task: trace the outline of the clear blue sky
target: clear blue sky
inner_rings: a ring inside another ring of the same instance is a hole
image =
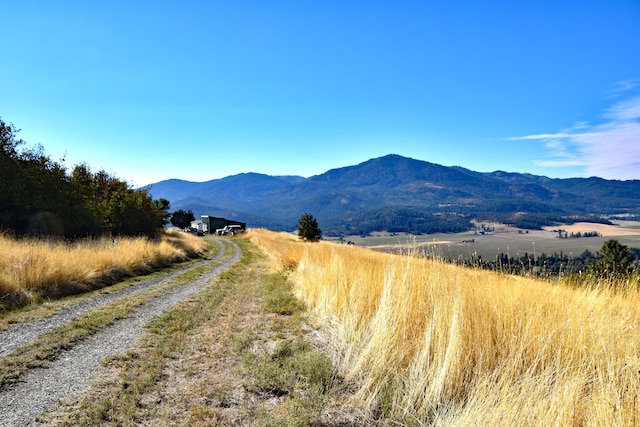
[[[498,170],[533,173],[552,177],[597,176],[614,179],[640,179],[640,0],[564,1],[158,1],[0,1],[1,24],[0,29],[0,118],[23,130],[19,135],[31,145],[40,144],[53,159],[65,157],[67,166],[85,162],[95,171],[103,168],[137,187],[169,178],[202,181],[244,172],[309,176],[392,153],[449,166],[456,165],[483,172]]]

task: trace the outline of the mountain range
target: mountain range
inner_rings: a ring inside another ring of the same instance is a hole
[[[499,171],[482,173],[455,166],[449,167],[392,154],[355,165],[330,170],[322,174],[307,178],[299,176],[273,176],[255,173],[245,173],[203,182],[195,182],[173,179],[151,184],[148,188],[153,198],[164,198],[170,200],[172,209],[192,210],[196,216],[209,215],[247,222],[249,227],[263,227],[276,230],[294,230],[301,215],[306,212],[313,214],[325,235],[366,234],[372,231],[403,231],[418,233],[461,231],[472,227],[471,220],[494,220],[534,229],[542,226],[579,220],[604,221],[601,215],[640,215],[640,180],[618,181],[594,177],[586,178],[552,179],[548,177]]]

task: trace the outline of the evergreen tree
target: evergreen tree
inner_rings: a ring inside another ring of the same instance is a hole
[[[612,239],[605,242],[596,256],[596,260],[592,267],[596,275],[603,277],[616,277],[625,276],[631,273],[633,259],[629,253],[628,247],[619,243],[617,240]]]
[[[163,198],[153,200],[153,206],[157,209],[161,216],[162,226],[168,224],[172,215],[169,211],[170,207],[170,201]]]
[[[309,213],[303,214],[298,223],[298,236],[302,239],[308,241],[318,241],[321,237],[322,233],[315,218]]]

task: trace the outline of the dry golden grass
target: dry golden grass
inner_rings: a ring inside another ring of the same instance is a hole
[[[91,239],[73,243],[32,239],[16,239],[0,234],[0,308],[18,306],[45,298],[52,298],[81,292],[109,284],[123,277],[145,273],[172,263],[189,259],[205,250],[208,246],[206,242],[194,236],[183,233],[167,233],[155,241],[145,238],[109,238]]]
[[[272,264],[278,268],[291,269],[295,267],[302,256],[307,246],[294,235],[286,232],[272,232],[265,230],[255,229],[247,233],[247,237],[257,245],[263,247],[268,247],[267,256],[269,256]]]
[[[306,244],[267,231],[255,231],[249,236],[276,260],[285,260],[286,267],[297,266],[290,278],[295,281],[295,291],[330,335],[336,362],[346,377],[359,385],[356,398],[367,403],[372,411],[407,424],[449,426],[483,425],[594,426],[623,426],[640,424],[640,295],[637,291],[615,292],[605,288],[573,288],[530,279],[464,268],[408,256],[393,256],[359,248],[328,243]]]

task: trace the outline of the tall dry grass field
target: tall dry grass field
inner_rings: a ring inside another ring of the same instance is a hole
[[[29,239],[16,239],[0,234],[0,308],[8,308],[26,304],[46,298],[52,298],[82,292],[111,283],[120,278],[148,272],[175,262],[186,260],[206,250],[208,244],[197,237],[183,233],[167,233],[158,239],[152,240],[145,238],[104,238],[84,240],[74,243]]]
[[[266,254],[270,257],[272,264],[278,268],[290,269],[294,269],[303,255],[307,247],[304,242],[300,241],[297,237],[289,233],[281,232],[273,232],[261,229],[253,229],[247,233],[247,237],[254,243],[266,250]]]
[[[466,426],[470,425],[603,426],[640,425],[640,295],[634,291],[616,293],[605,289],[570,288],[541,281],[464,268],[418,258],[383,254],[360,248],[328,243],[304,244],[264,231],[255,231],[250,237],[276,260],[285,259],[297,267],[291,277],[297,294],[329,334],[336,360],[345,376],[358,384],[357,398],[373,411],[410,425]]]

